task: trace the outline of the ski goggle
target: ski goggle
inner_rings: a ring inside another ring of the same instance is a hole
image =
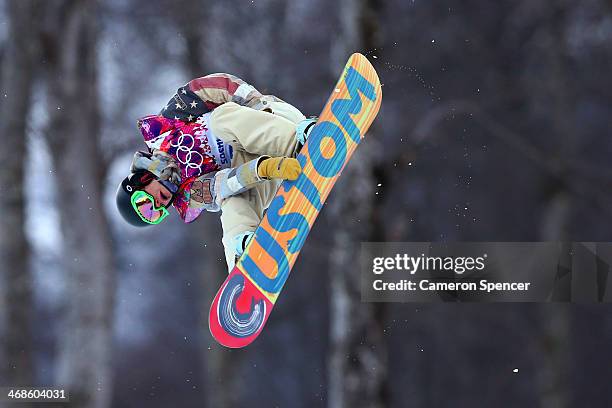
[[[169,213],[166,207],[155,208],[155,201],[154,197],[142,190],[137,190],[131,197],[131,202],[132,206],[141,219],[145,222],[151,224],[158,224],[164,220]]]

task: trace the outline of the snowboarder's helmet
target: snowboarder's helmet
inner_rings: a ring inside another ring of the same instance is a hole
[[[116,204],[119,212],[124,220],[130,224],[137,227],[145,227],[153,224],[151,224],[144,221],[135,210],[132,204],[132,195],[137,191],[141,190],[152,181],[156,179],[156,176],[152,173],[146,170],[137,170],[137,171],[127,176],[119,185],[116,194]]]

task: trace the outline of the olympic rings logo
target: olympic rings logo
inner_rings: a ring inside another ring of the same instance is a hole
[[[204,157],[199,152],[192,150],[195,148],[196,140],[192,135],[181,131],[181,135],[176,140],[171,142],[169,146],[177,148],[175,154],[180,163],[184,164],[189,169],[200,169],[204,162]]]

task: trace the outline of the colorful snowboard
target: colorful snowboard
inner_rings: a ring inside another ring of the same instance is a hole
[[[306,143],[297,158],[304,169],[297,180],[283,182],[247,248],[217,293],[210,308],[209,327],[214,338],[222,345],[233,348],[243,347],[251,343],[261,332],[287,279],[314,222],[337,179],[379,111],[382,97],[380,81],[373,67],[363,55],[356,53],[350,57],[338,81]]]

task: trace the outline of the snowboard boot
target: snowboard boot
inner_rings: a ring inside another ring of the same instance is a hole
[[[231,243],[232,246],[236,255],[236,262],[238,259],[242,255],[248,244],[254,234],[252,231],[249,231],[238,234],[232,238]]]
[[[318,119],[316,116],[312,116],[303,120],[297,124],[296,129],[296,137],[298,144],[296,151],[296,157],[299,152],[305,143],[308,138],[310,133],[314,127]]]

